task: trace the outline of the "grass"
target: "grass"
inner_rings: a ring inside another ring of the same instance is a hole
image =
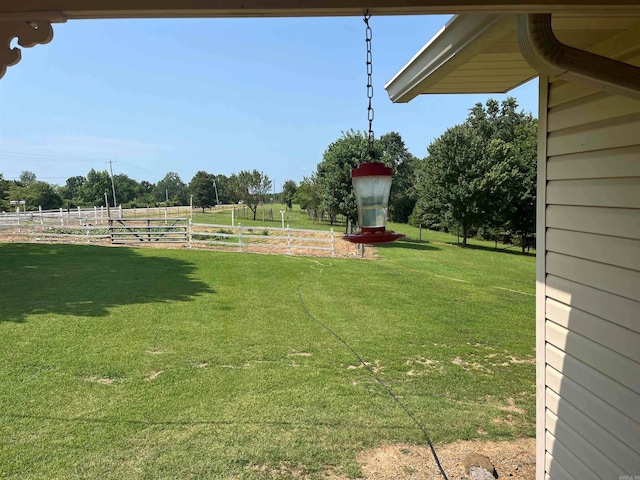
[[[342,336],[371,366],[428,430],[435,443],[470,438],[504,439],[534,435],[534,258],[479,249],[463,249],[444,243],[406,241],[379,247],[380,260],[322,259],[180,250],[113,248],[79,245],[0,244],[0,478],[201,478],[244,479],[319,477],[327,470],[357,478],[356,452],[387,442],[425,443],[419,431],[343,345],[303,312],[300,297],[311,314]]]

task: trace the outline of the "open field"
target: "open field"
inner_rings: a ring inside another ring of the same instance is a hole
[[[182,250],[111,248],[83,245],[0,244],[0,478],[199,478],[232,479],[355,477],[364,473],[356,458],[361,450],[386,444],[425,444],[423,435],[344,345],[306,314],[305,310],[343,337],[400,398],[437,443],[476,438],[499,440],[534,435],[534,258],[436,243],[405,241],[378,248],[379,260],[324,259]]]

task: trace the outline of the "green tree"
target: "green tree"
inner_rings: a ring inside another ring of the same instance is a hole
[[[218,204],[228,204],[237,203],[238,199],[233,199],[231,195],[231,190],[230,180],[227,176],[220,174],[215,176],[216,187],[218,195],[217,200]]]
[[[381,145],[381,161],[387,165],[393,167],[393,178],[389,201],[389,216],[394,222],[404,223],[408,222],[409,218],[415,207],[417,201],[416,182],[416,165],[419,161],[416,157],[409,152],[404,143],[400,134],[396,132],[390,132],[380,137],[378,141]]]
[[[282,192],[282,201],[286,204],[287,208],[291,210],[293,205],[293,200],[297,190],[297,185],[295,181],[291,180],[287,180],[283,183]]]
[[[429,154],[425,163],[427,174],[431,182],[432,194],[439,197],[437,201],[430,200],[433,205],[444,205],[453,220],[460,225],[463,238],[463,245],[466,245],[471,227],[484,224],[488,198],[485,177],[490,162],[486,155],[485,146],[482,138],[468,125],[458,125],[449,129],[429,146],[428,150]]]
[[[429,155],[417,171],[419,180],[417,189],[418,199],[412,221],[424,222],[431,227],[454,223],[461,227],[465,246],[472,227],[487,227],[495,232],[502,230],[522,237],[522,245],[526,244],[528,236],[535,232],[535,205],[536,121],[528,114],[517,111],[517,102],[512,97],[500,103],[490,98],[485,105],[477,104],[471,109],[467,121],[448,130],[428,147]]]
[[[108,196],[110,205],[114,206],[112,195],[111,181],[109,174],[106,170],[98,171],[92,168],[88,173],[84,182],[78,187],[79,197],[83,206],[92,206],[105,205],[105,192]]]
[[[232,183],[235,183],[235,188],[240,198],[250,209],[253,213],[253,219],[256,220],[257,209],[260,203],[264,201],[266,194],[270,191],[272,184],[271,180],[264,173],[254,169],[253,171],[242,171],[231,177],[235,177]]]
[[[487,140],[487,150],[492,159],[492,167],[488,173],[487,184],[491,191],[490,205],[486,222],[495,230],[502,230],[514,236],[520,237],[523,254],[528,246],[528,238],[535,233],[536,174],[537,152],[537,120],[527,113],[517,111],[518,105],[515,98],[510,97],[500,103],[492,99],[488,100],[484,106],[478,102],[470,111],[468,123]]]
[[[25,170],[20,173],[19,179],[22,184],[26,184],[34,182],[37,180],[36,175],[36,174],[30,171]]]
[[[173,172],[168,172],[163,179],[158,182],[154,191],[154,196],[157,202],[168,202],[175,205],[187,205],[189,202],[187,185],[182,181],[177,173]]]
[[[61,186],[60,192],[63,199],[74,206],[78,205],[80,202],[80,190],[82,185],[85,181],[85,177],[81,176],[75,176],[67,178],[65,184],[62,188]]]
[[[49,183],[41,181],[31,181],[24,186],[24,196],[28,209],[35,209],[40,206],[45,210],[48,210],[60,208],[63,204],[63,200],[62,198]]]
[[[322,188],[315,174],[310,177],[304,177],[296,191],[292,202],[300,205],[300,209],[307,210],[311,216],[311,211],[316,217],[319,212],[322,200]]]
[[[116,196],[119,204],[131,204],[135,200],[139,193],[139,183],[125,174],[116,174],[113,178],[116,191]]]
[[[204,171],[198,171],[194,176],[189,184],[189,192],[192,196],[194,206],[201,208],[203,213],[207,207],[213,207],[216,203],[216,198],[214,184],[216,178],[215,176]]]
[[[10,183],[12,183],[7,180],[5,180],[3,174],[0,173],[0,211],[7,211],[10,209],[10,205],[8,195]]]
[[[153,195],[153,192],[156,186],[148,181],[143,180],[138,183],[138,186],[136,196],[133,202],[136,206],[142,207],[155,205],[155,199]]]
[[[342,214],[353,222],[357,222],[357,207],[350,174],[351,170],[361,164],[371,161],[369,153],[367,136],[363,133],[351,130],[343,134],[339,139],[328,146],[323,155],[323,160],[317,165],[317,180],[321,186],[322,194],[322,209],[328,214],[330,223],[333,225],[338,214]],[[374,157],[378,160],[381,156],[379,141],[375,146]]]

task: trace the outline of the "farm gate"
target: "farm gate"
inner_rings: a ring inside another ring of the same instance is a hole
[[[186,218],[172,218],[168,219],[148,218],[119,218],[115,219],[109,219],[109,233],[112,244],[132,244],[149,243],[153,242],[158,243],[186,243],[188,240],[188,226]]]

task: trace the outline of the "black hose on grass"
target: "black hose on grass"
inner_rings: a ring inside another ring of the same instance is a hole
[[[297,291],[301,306],[307,316],[320,325],[349,349],[363,366],[377,382],[392,398],[415,424],[423,434],[433,455],[435,461],[444,479],[449,480],[440,462],[432,442],[426,430],[418,421],[415,417],[386,384],[381,379],[356,351],[348,343],[329,327],[310,313],[305,304],[300,291],[300,286],[298,286]]]

